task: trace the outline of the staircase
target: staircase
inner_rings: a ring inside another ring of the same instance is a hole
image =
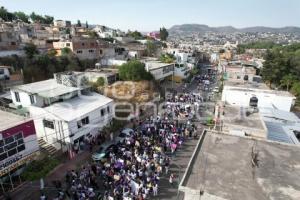
[[[42,151],[48,154],[48,155],[52,155],[51,156],[55,154],[58,150],[53,146],[47,143],[41,138],[39,140],[38,138],[38,143],[41,151]]]

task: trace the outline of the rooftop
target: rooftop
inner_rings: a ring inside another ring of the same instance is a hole
[[[195,151],[189,166],[180,185],[180,190],[185,192],[185,195],[198,194],[203,191],[202,199],[239,200],[250,200],[257,199],[261,200],[274,199],[283,199],[287,200],[294,199],[299,199],[300,195],[300,146],[288,145],[279,143],[256,140],[246,138],[222,134],[215,134],[211,132],[203,133],[202,140]],[[258,166],[253,166],[253,161],[252,152],[258,153]]]
[[[259,113],[254,112],[248,108],[243,107],[226,105],[227,106],[223,107],[224,115],[222,115],[223,127],[224,131],[228,131],[229,133],[236,134],[240,134],[245,135],[245,133],[251,136],[262,138],[266,138],[267,137],[267,133],[266,128],[263,121],[262,120]],[[247,112],[249,112],[249,115],[247,115]]]
[[[240,80],[234,80],[236,81],[229,79],[231,80],[225,81],[224,89],[231,90],[239,91],[244,92],[259,92],[269,94],[274,94],[283,96],[287,96],[294,97],[292,94],[286,91],[275,90],[271,90],[267,85],[263,83],[251,82]]]
[[[174,65],[174,63],[163,63],[159,61],[146,61],[145,66],[146,64],[146,68],[148,68],[148,70],[152,70],[161,68],[167,66]]]
[[[56,103],[50,106],[44,108],[47,112],[51,113],[66,121],[71,121],[78,118],[83,116],[84,115],[109,103],[113,101],[113,100],[105,96],[97,94],[98,93],[90,93],[90,95],[82,95],[71,99],[65,102]]]
[[[66,94],[77,91],[80,89],[73,87],[66,86],[62,84],[58,84],[56,80],[54,79],[50,79],[48,80],[42,81],[28,84],[17,86],[16,85],[15,89],[23,91],[29,93],[34,94],[38,94],[38,95],[43,97],[48,98],[56,97],[61,95]]]
[[[22,116],[0,110],[0,131],[2,131],[15,126],[27,121],[29,119]]]

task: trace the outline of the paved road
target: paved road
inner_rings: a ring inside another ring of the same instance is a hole
[[[155,198],[150,199],[164,199],[179,200],[183,199],[182,194],[179,194],[177,189],[180,181],[186,169],[193,152],[198,141],[194,139],[188,139],[178,151],[176,157],[172,157],[169,174],[161,177],[161,181],[159,185],[159,195]],[[49,196],[53,196],[56,192],[51,183],[54,180],[60,180],[64,181],[64,177],[67,170],[79,168],[83,164],[87,162],[90,158],[90,152],[84,152],[75,159],[71,161],[66,160],[66,162],[57,167],[55,171],[49,175],[45,181],[45,187],[47,188],[47,192],[46,192]],[[39,180],[35,182],[29,182],[24,185],[17,190],[11,193],[12,200],[38,200],[40,194],[39,189],[40,185]],[[168,180],[170,173],[174,173],[177,178],[177,186],[171,186]],[[190,84],[185,92],[198,92],[197,87],[198,83],[194,82]],[[199,123],[197,124],[199,133],[201,133],[203,129]],[[213,109],[211,107],[204,109]],[[207,95],[207,93],[204,94]]]

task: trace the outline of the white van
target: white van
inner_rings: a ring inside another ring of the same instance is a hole
[[[10,78],[10,76],[9,67],[5,66],[0,66],[0,80],[9,80]]]

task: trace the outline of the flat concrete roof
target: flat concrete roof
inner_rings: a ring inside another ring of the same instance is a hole
[[[201,199],[252,200],[257,199],[261,200],[276,199],[288,200],[292,199],[297,200],[300,198],[300,147],[298,146],[260,140],[246,139],[248,138],[222,134],[218,134],[207,131],[204,135],[202,142],[199,142],[198,152],[196,151],[193,161],[189,167],[185,177],[180,188],[184,188],[185,193],[188,195],[194,192],[204,192]],[[258,152],[258,166],[252,166],[252,151]],[[204,198],[208,196],[215,198]]]
[[[48,79],[48,80],[31,83],[30,84],[20,85],[13,88],[19,90],[33,94],[37,94],[43,97],[52,98],[50,97],[55,97],[69,93],[74,92],[80,90],[78,89],[79,88],[66,86],[62,84],[58,84],[56,80],[54,79]]]
[[[251,135],[255,137],[266,138],[267,136],[267,131],[263,121],[259,113],[253,113],[248,108],[237,106],[225,105],[225,107],[223,107],[224,115],[220,115],[223,122],[223,129],[228,129],[229,132],[240,131],[242,131]],[[246,114],[248,110],[251,114],[247,116]]]
[[[15,126],[25,122],[28,121],[28,118],[23,117],[9,112],[7,112],[0,110],[0,131],[2,131]]]
[[[97,94],[98,93],[90,93],[90,95],[82,95],[68,100],[64,102],[56,103],[50,106],[44,108],[47,112],[51,113],[66,121],[71,121],[75,119],[79,118],[99,108],[108,104],[109,103],[113,102],[113,100],[105,96]]]

